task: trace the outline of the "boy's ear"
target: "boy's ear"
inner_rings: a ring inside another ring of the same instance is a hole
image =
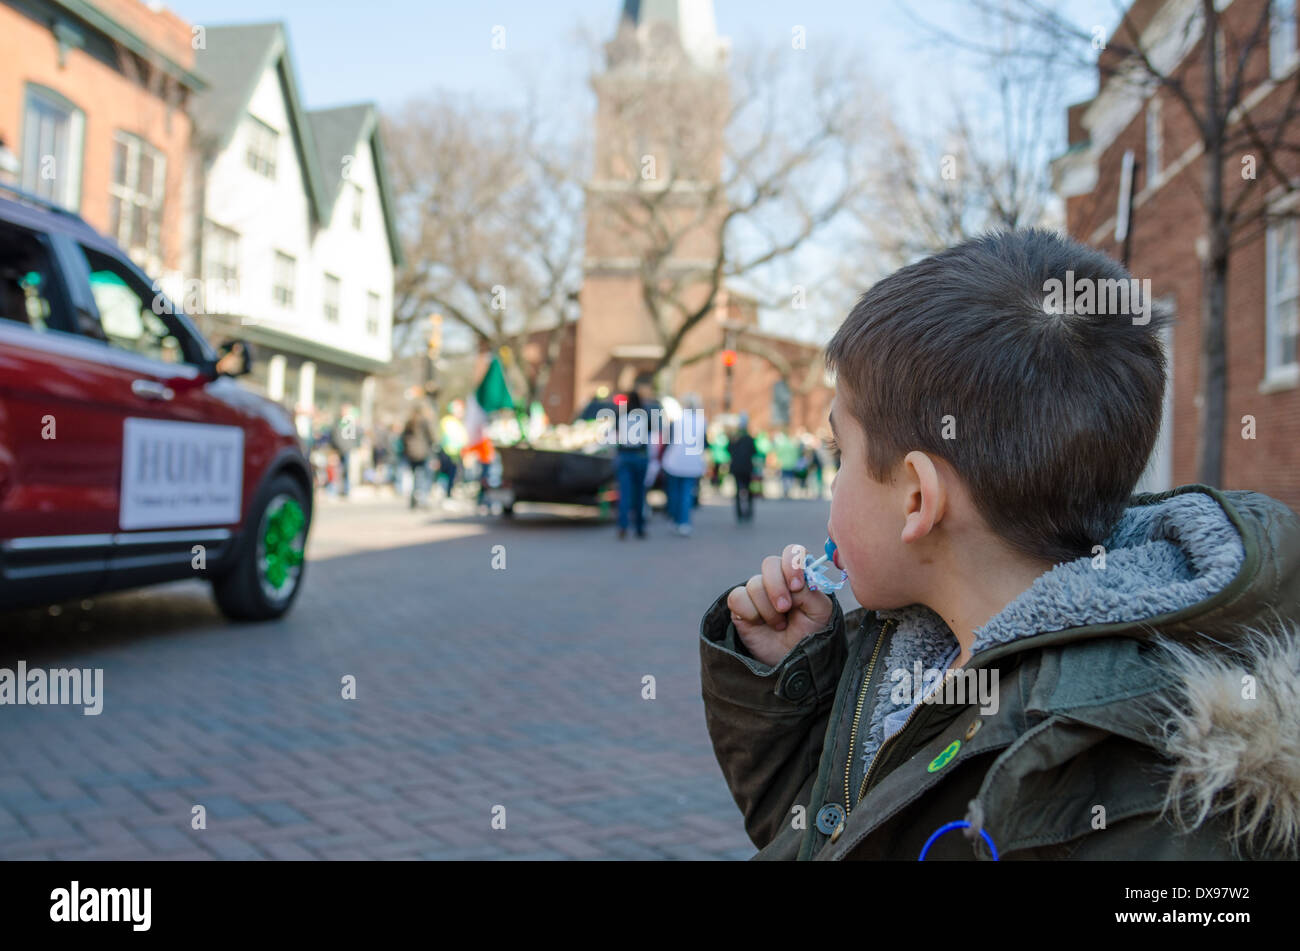
[[[933,459],[925,453],[913,450],[903,458],[902,482],[905,489],[905,522],[901,536],[903,543],[910,543],[920,540],[930,533],[943,517],[947,502],[945,486]]]

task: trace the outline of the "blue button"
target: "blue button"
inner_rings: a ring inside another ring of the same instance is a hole
[[[828,803],[819,810],[816,819],[816,825],[819,831],[827,835],[832,834],[844,819],[845,815],[843,807],[835,803]]]

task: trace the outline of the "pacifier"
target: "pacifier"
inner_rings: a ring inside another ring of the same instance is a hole
[[[837,547],[833,541],[828,537],[824,545],[824,555],[811,564],[805,565],[804,572],[809,591],[817,591],[834,592],[840,590],[847,581],[847,574],[833,562]],[[833,579],[828,573],[833,570],[839,572],[839,579]]]

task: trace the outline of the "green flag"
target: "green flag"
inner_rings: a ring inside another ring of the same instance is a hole
[[[494,356],[475,392],[475,399],[482,410],[487,413],[503,409],[515,409],[514,405],[499,358]]]
[[[475,392],[471,397],[467,408],[465,421],[470,445],[475,446],[484,442],[487,438],[486,430],[489,412],[504,409],[515,409],[505,378],[504,372],[498,357],[494,356]]]

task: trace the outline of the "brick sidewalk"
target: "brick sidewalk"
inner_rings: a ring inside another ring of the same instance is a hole
[[[713,756],[704,724],[698,672],[697,622],[712,598],[790,540],[820,543],[828,510],[825,502],[760,502],[756,523],[738,528],[723,504],[702,506],[693,539],[672,537],[656,519],[649,541],[616,541],[610,525],[528,512],[511,521],[432,515],[378,500],[319,507],[303,595],[285,622],[237,627],[220,620],[203,583],[187,582],[43,610],[3,615],[2,667],[103,667],[103,715],[83,716],[80,707],[0,706],[0,858],[430,858],[434,859],[747,858],[754,853]],[[357,700],[339,696],[344,675],[356,677]],[[642,676],[655,676],[657,699],[641,699]],[[207,829],[191,830],[191,809],[206,808]],[[491,567],[495,545],[504,545],[505,570]],[[505,830],[491,827],[497,806],[505,807]]]

